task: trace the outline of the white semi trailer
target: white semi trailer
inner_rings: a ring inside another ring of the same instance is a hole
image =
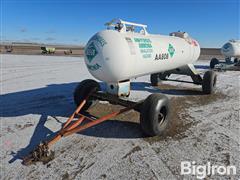
[[[172,74],[182,74],[191,76],[194,84],[202,85],[203,93],[210,94],[214,92],[216,81],[216,74],[212,71],[207,71],[202,78],[193,65],[200,55],[200,48],[199,43],[185,32],[174,32],[169,35],[161,35],[149,34],[146,29],[146,25],[128,22],[118,19],[107,23],[107,29],[96,33],[88,42],[85,48],[85,63],[90,73],[97,79],[106,82],[107,87],[105,92],[101,91],[99,83],[93,80],[83,80],[76,88],[74,95],[74,102],[78,105],[85,99],[88,93],[93,91],[94,96],[91,96],[82,109],[88,109],[96,99],[101,99],[102,96],[110,101],[113,96],[118,98],[122,102],[121,96],[129,96],[130,92],[130,79],[149,74],[151,83],[154,87],[163,79]],[[140,120],[143,131],[149,135],[158,135],[163,133],[166,128],[169,121],[168,115],[169,111],[168,99],[165,95],[159,94],[152,94],[144,101],[142,106],[138,110],[140,113]],[[99,94],[101,92],[101,97]]]

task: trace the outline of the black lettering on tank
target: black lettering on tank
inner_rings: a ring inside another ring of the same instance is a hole
[[[155,59],[156,60],[164,60],[169,58],[169,54],[167,53],[158,53],[160,54],[156,54]]]

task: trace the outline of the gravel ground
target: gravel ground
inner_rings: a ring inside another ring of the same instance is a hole
[[[171,99],[171,124],[165,136],[161,137],[144,137],[139,125],[139,114],[132,111],[96,126],[63,139],[53,146],[55,153],[55,159],[46,164],[39,163],[29,166],[21,165],[22,157],[29,153],[40,141],[50,137],[55,132],[60,129],[62,125],[75,108],[72,98],[72,93],[78,82],[91,77],[86,68],[82,59],[77,57],[36,56],[14,55],[1,55],[1,95],[0,104],[1,112],[0,151],[1,166],[0,179],[113,179],[196,179],[196,176],[180,175],[181,161],[195,161],[197,165],[204,165],[208,162],[214,165],[236,165],[238,175],[232,176],[208,175],[207,179],[239,179],[240,130],[239,109],[240,93],[239,89],[240,77],[240,71],[231,71],[218,73],[217,92],[212,95],[203,95],[200,87],[192,84],[172,81],[165,81],[157,88],[150,87],[148,75],[133,80],[131,84],[132,91],[129,98],[133,100],[140,100],[152,93],[163,93]],[[90,109],[90,113],[99,116],[116,109],[120,109],[120,106],[112,106],[101,101],[97,106]],[[198,61],[196,65],[202,72],[207,70],[208,66],[206,61]],[[190,80],[187,76],[173,75],[170,79],[185,80]]]

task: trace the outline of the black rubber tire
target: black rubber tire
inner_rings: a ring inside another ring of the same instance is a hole
[[[202,85],[202,89],[204,94],[212,94],[215,90],[216,86],[217,76],[215,72],[213,71],[209,71],[205,72],[205,73],[203,77]]]
[[[231,57],[227,57],[226,56],[225,61],[227,64],[231,63]]]
[[[150,77],[150,81],[152,86],[158,86],[158,83],[162,80],[166,80],[166,77],[169,75],[165,73],[154,73],[156,74],[151,74]]]
[[[169,74],[163,73],[159,73],[159,79],[162,80],[166,80],[166,78],[168,75]]]
[[[213,69],[217,63],[218,64],[219,64],[219,60],[216,58],[212,58],[210,62],[210,68]]]
[[[170,121],[169,116],[169,102],[168,98],[164,95],[160,94],[150,94],[145,100],[141,108],[140,115],[140,124],[143,131],[146,135],[151,136],[162,135],[165,133]]]
[[[99,83],[94,80],[90,79],[86,79],[79,83],[77,87],[75,88],[74,95],[74,101],[77,107],[78,106],[79,106],[82,101],[87,97],[88,93],[92,91],[95,87],[97,92],[98,91],[100,90],[100,86]],[[82,109],[83,111],[88,109],[91,105],[92,106],[96,104],[96,99],[94,99],[91,97],[89,97],[86,103],[83,107]]]
[[[234,58],[234,63],[238,63],[238,58]]]
[[[156,74],[151,74],[150,77],[150,81],[152,86],[157,86],[159,81],[159,73],[154,73]]]

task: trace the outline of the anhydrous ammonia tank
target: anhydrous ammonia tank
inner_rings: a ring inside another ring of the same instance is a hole
[[[109,83],[127,80],[139,76],[161,72],[174,69],[196,61],[200,54],[200,47],[197,41],[193,39],[185,32],[178,32],[172,33],[168,36],[164,35],[160,35],[148,34],[146,30],[147,25],[132,23],[120,20],[117,20],[115,24],[112,22],[107,24],[109,29],[96,33],[88,42],[85,49],[85,63],[90,73],[96,78]],[[113,30],[109,28],[113,26]],[[137,32],[136,26],[139,30]]]
[[[230,41],[226,43],[222,46],[221,51],[221,52],[225,57],[229,57],[229,58],[233,57],[240,58],[240,40],[228,40]]]

